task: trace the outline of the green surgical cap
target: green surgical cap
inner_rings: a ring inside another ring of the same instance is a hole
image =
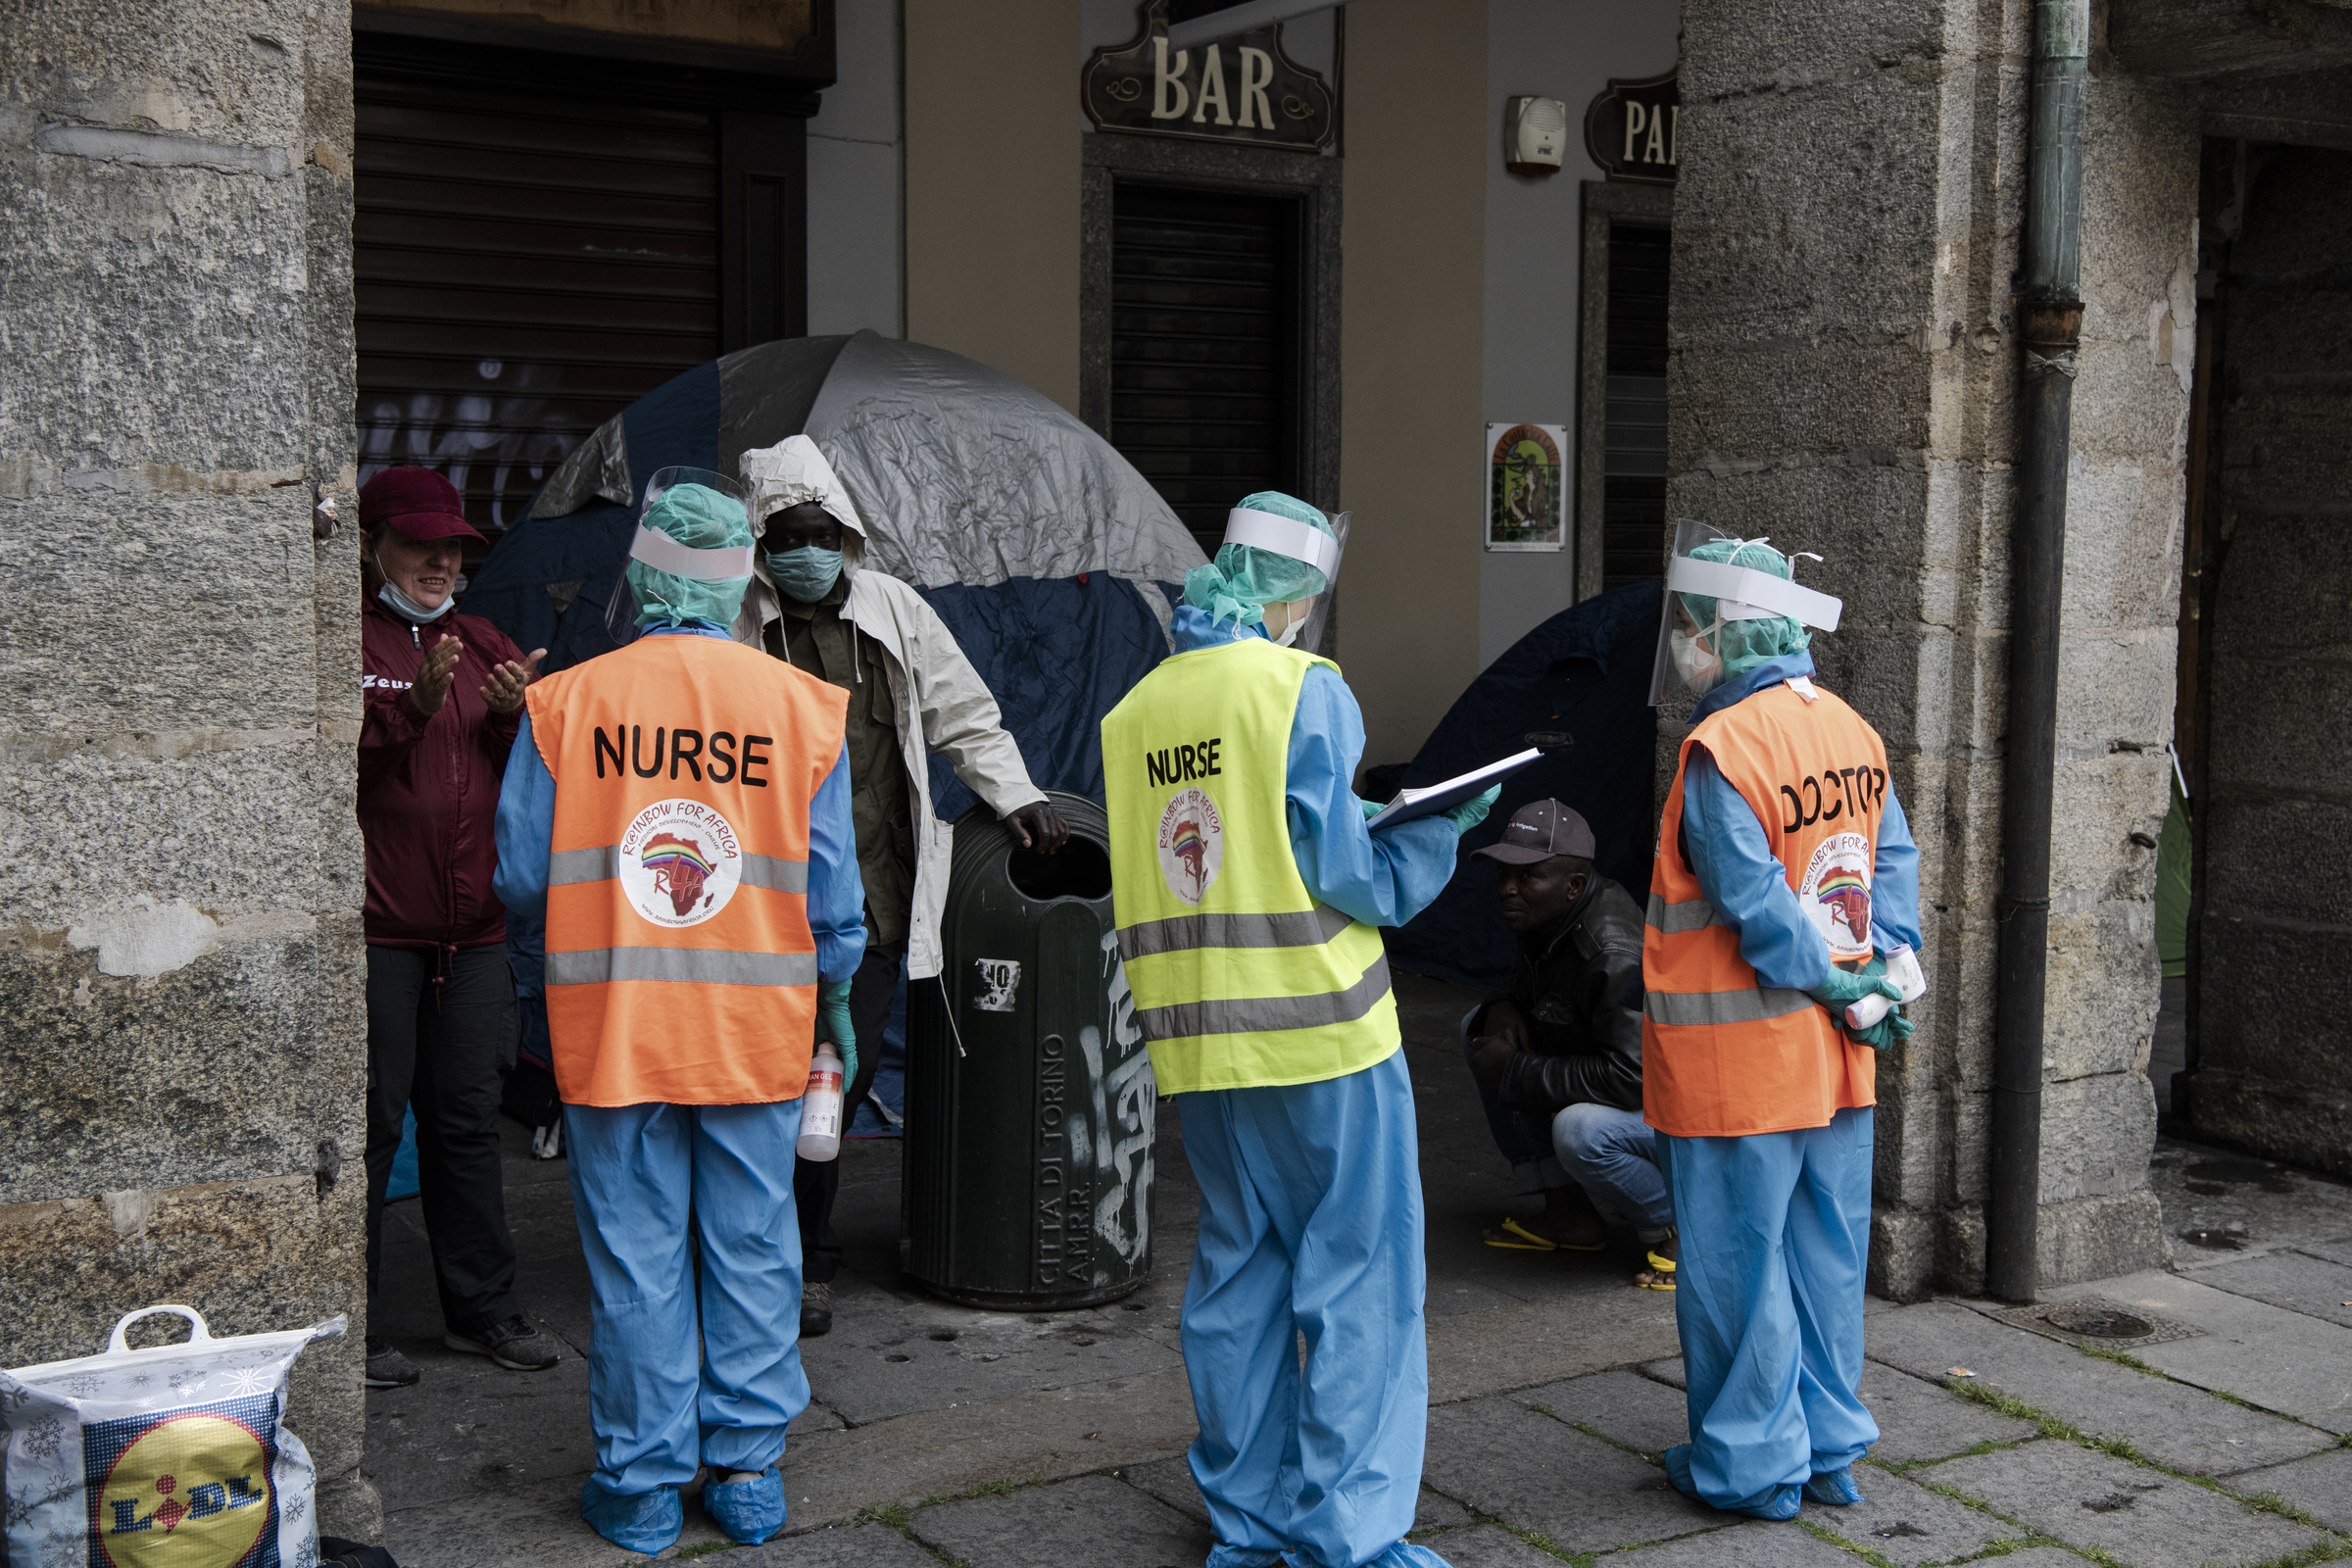
[[[1191,570],[1185,579],[1185,603],[1207,612],[1216,621],[1233,619],[1246,626],[1262,622],[1265,606],[1319,594],[1329,587],[1323,572],[1306,563],[1258,547],[1229,543],[1221,546],[1211,564]],[[1320,510],[1281,492],[1257,492],[1244,498],[1237,506],[1301,522],[1337,538],[1328,519]]]
[[[625,572],[638,606],[638,627],[700,621],[727,627],[736,618],[750,576],[713,582],[682,577],[631,559]],[[748,515],[740,502],[705,485],[682,482],[664,491],[642,514],[641,523],[694,549],[746,548],[754,542]]]
[[[1727,675],[1742,674],[1771,659],[1810,648],[1810,635],[1796,619],[1781,616],[1717,622],[1719,601],[1709,596],[1678,591],[1679,600],[1702,633],[1713,627],[1711,642]],[[1790,561],[1766,543],[1712,538],[1690,551],[1690,560],[1723,563],[1792,580]]]

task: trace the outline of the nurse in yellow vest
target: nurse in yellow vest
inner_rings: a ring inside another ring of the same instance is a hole
[[[1285,1560],[1326,1568],[1443,1564],[1434,1552],[1400,1541],[1414,1519],[1426,1428],[1423,1227],[1414,1110],[1379,927],[1406,922],[1441,892],[1454,868],[1458,834],[1484,815],[1494,796],[1370,835],[1351,782],[1364,743],[1359,710],[1334,663],[1289,646],[1338,571],[1339,542],[1323,513],[1284,494],[1262,492],[1236,507],[1214,564],[1192,571],[1172,626],[1176,649],[1103,719],[1102,731],[1119,947],[1161,1093],[1176,1095],[1202,1213],[1181,1322],[1183,1350],[1200,1430],[1189,1458],[1217,1539],[1209,1568],[1259,1568]]]
[[[599,1467],[581,1492],[582,1517],[615,1545],[652,1554],[674,1543],[683,1527],[680,1487],[709,1465],[704,1506],[734,1541],[763,1542],[786,1518],[779,1469],[788,1425],[809,1402],[797,1339],[802,1259],[791,1179],[814,1032],[835,1040],[856,1071],[846,999],[863,951],[862,893],[853,842],[843,692],[728,637],[752,570],[752,530],[729,481],[710,473],[686,483],[666,469],[652,481],[619,594],[626,646],[534,683],[499,803],[497,890],[510,908],[546,918],[546,991],[556,1078],[565,1106],[565,1150],[595,1306],[590,1388]]]
[[[1911,1032],[1898,1007],[1865,1029],[1851,1026],[1844,1009],[1866,999],[1901,1000],[1887,963],[1910,975],[1918,945],[1917,857],[1877,732],[1840,699],[1815,684],[1808,627],[1835,630],[1839,602],[1797,585],[1782,553],[1685,522],[1669,570],[1654,703],[1675,683],[1697,697],[1657,841],[1644,936],[1643,1097],[1681,1234],[1676,1315],[1685,1355],[1690,1441],[1661,1455],[1676,1488],[1712,1505],[1775,1520],[1793,1517],[1805,1498],[1836,1506],[1862,1500],[1850,1469],[1880,1434],[1858,1396],[1863,1348],[1862,1302],[1871,1211],[1875,1055]]]

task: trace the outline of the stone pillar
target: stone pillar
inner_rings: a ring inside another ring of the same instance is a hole
[[[194,1304],[219,1334],[288,1328],[346,1313],[350,1333],[304,1354],[290,1415],[318,1464],[321,1525],[339,1535],[372,1535],[381,1511],[361,1474],[364,1296],[364,868],[354,815],[359,611],[354,484],[349,8],[320,0],[71,0],[14,12],[0,43],[0,335],[9,362],[0,398],[0,743],[7,852],[0,864],[0,1123],[9,1129],[0,1174],[0,1356],[13,1365],[96,1351],[121,1313],[163,1300]],[[337,500],[345,524],[315,542],[314,488]]]
[[[2194,1068],[2176,1081],[2176,1108],[2200,1135],[2348,1176],[2352,1169],[2352,803],[2344,783],[2352,743],[2342,718],[2349,662],[2343,639],[2331,634],[2352,592],[2346,498],[2352,495],[2352,408],[2342,390],[2352,368],[2352,298],[2340,281],[2352,249],[2352,151],[2240,143],[2223,150],[2213,201],[2222,372],[2208,452],[2219,475],[2212,593],[2199,800],[2201,917],[2192,982],[2199,990]]]
[[[1881,729],[1923,859],[1922,909],[1930,989],[1911,1044],[1880,1059],[1873,1287],[1896,1298],[1981,1283],[1993,984],[2017,345],[2012,296],[2025,171],[2027,0],[1771,11],[1727,0],[1684,0],[1682,175],[1676,197],[1671,315],[1669,511],[1827,557],[1798,577],[1845,600],[1842,630],[1816,640],[1823,679]],[[2144,1070],[2158,997],[2152,924],[2154,854],[2128,837],[2162,821],[2193,290],[2196,133],[2188,109],[2108,75],[2093,85],[2082,255],[2087,315],[2075,408],[2045,1087],[2040,1264],[2045,1285],[2120,1273],[2167,1255],[2145,1175],[2155,1112]]]

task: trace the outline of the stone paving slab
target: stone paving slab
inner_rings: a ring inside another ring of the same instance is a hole
[[[978,1568],[1097,1568],[1112,1562],[1123,1568],[1196,1568],[1212,1545],[1207,1528],[1139,1490],[1105,1476],[1085,1476],[1066,1482],[923,1508],[914,1514],[910,1528],[917,1539],[935,1550]]]
[[[1597,1559],[1611,1568],[1854,1568],[1856,1560],[1849,1552],[1807,1532],[1796,1522],[1770,1523],[1740,1520],[1719,1529],[1638,1549],[1613,1552]],[[1710,1512],[1716,1520],[1734,1520],[1734,1516]]]
[[[2352,1266],[2352,1235],[2302,1244],[2300,1250],[2314,1256],[2336,1263]]]
[[[2170,1376],[2205,1389],[2227,1392],[2252,1403],[2340,1434],[2352,1431],[2352,1330],[2169,1273],[2150,1271],[2102,1282],[2095,1293],[2083,1286],[2054,1295],[2096,1294],[2180,1320],[2206,1331],[2201,1337],[2150,1345],[2132,1353]]]
[[[2332,1442],[2325,1433],[2216,1398],[2195,1389],[2079,1352],[2064,1344],[2003,1325],[1956,1302],[1935,1301],[1883,1314],[1873,1319],[1867,1355],[1929,1381],[1941,1382],[1952,1365],[1969,1366],[1984,1383],[2072,1424],[2088,1435],[2126,1437],[2156,1461],[2192,1473],[2220,1475],[2298,1458]]]
[[[2003,1416],[1981,1404],[1948,1392],[1940,1383],[1931,1383],[1876,1361],[1866,1361],[1859,1388],[1863,1401],[1882,1429],[1882,1439],[1872,1451],[1873,1459],[1889,1464],[1951,1457],[1983,1442],[2017,1442],[2036,1436],[2039,1429],[2031,1422]],[[1686,1385],[1680,1357],[1646,1364],[1641,1370],[1644,1376],[1681,1391]]]
[[[725,1568],[940,1568],[938,1558],[884,1524],[833,1527],[804,1535],[783,1537],[759,1546],[738,1548],[722,1555]]]
[[[1983,1442],[2020,1442],[2035,1437],[2040,1429],[2032,1422],[2006,1416],[1945,1389],[1880,1362],[1866,1361],[1859,1387],[1862,1399],[1882,1429],[1882,1439],[1872,1451],[1874,1460],[1895,1464],[1954,1456]]]
[[[2250,1496],[2270,1493],[2336,1530],[2352,1534],[2352,1449],[2336,1448],[2283,1465],[2234,1476],[2226,1483],[2232,1491]]]
[[[2011,1449],[1957,1459],[1915,1473],[1922,1482],[1951,1487],[1998,1512],[2069,1544],[2102,1549],[2132,1568],[2228,1568],[2267,1561],[2329,1540],[2327,1534],[2255,1509],[2178,1478],[2066,1442],[2043,1440]]]
[[[1523,1405],[1543,1408],[1559,1421],[1592,1428],[1603,1436],[1651,1455],[1688,1440],[1687,1403],[1684,1392],[1623,1369],[1553,1383],[1512,1396]]]
[[[981,1311],[927,1298],[901,1297],[845,1272],[836,1279],[837,1316],[833,1333],[802,1344],[810,1386],[852,1425],[1012,1396],[1031,1391],[1142,1375],[1182,1366],[1180,1354],[1141,1330],[1139,1315],[1122,1312],[1116,1304],[1101,1309],[1035,1315]]]
[[[1185,1455],[1120,1468],[1118,1478],[1191,1517],[1206,1523],[1209,1516]],[[1420,1492],[1411,1533],[1453,1528],[1469,1523],[1470,1515],[1461,1505],[1424,1487]]]
[[[2201,1269],[2195,1275],[2197,1282],[2352,1329],[2352,1263],[2332,1261],[2304,1251],[2280,1250]]]
[[[571,1353],[545,1371],[520,1372],[500,1368],[486,1358],[445,1348],[436,1337],[428,1343],[409,1342],[402,1348],[422,1373],[422,1382],[408,1388],[369,1391],[366,1399],[367,1470],[381,1494],[413,1509],[447,1502],[482,1490],[499,1492],[517,1485],[560,1477],[584,1477],[597,1464],[589,1415],[588,1363]]]
[[[1432,1409],[1424,1476],[1427,1485],[1480,1512],[1538,1533],[1568,1553],[1601,1551],[1717,1527],[1730,1517],[1675,1494],[1660,1468],[1525,1406],[1509,1395]]]
[[[1972,1556],[1996,1541],[2018,1539],[2022,1533],[2015,1527],[1896,1475],[1864,1464],[1853,1472],[1865,1501],[1840,1508],[1805,1503],[1802,1518],[1815,1527],[1830,1530],[1857,1547],[1879,1553],[1901,1568],[1948,1562]]]
[[[527,1482],[502,1494],[475,1493],[445,1503],[389,1511],[382,1542],[398,1562],[417,1568],[613,1568],[649,1560],[605,1542],[579,1517],[578,1500],[584,1475]],[[727,1540],[694,1499],[686,1502],[679,1549],[723,1546]]]
[[[1428,1361],[1432,1403],[1449,1402],[1549,1383],[1616,1366],[1674,1354],[1679,1348],[1672,1296],[1615,1283],[1470,1316],[1429,1319]]]
[[[1490,1524],[1449,1533],[1420,1543],[1444,1557],[1452,1568],[1558,1568],[1559,1559],[1533,1546],[1501,1527]]]

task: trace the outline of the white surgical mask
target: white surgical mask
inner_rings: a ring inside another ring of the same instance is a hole
[[[384,604],[405,617],[418,624],[429,624],[453,609],[455,596],[446,597],[437,608],[427,610],[409,597],[393,582],[386,580],[379,588],[377,598]]]
[[[1722,662],[1718,655],[1692,635],[1678,630],[1670,633],[1670,657],[1679,675],[1694,694],[1703,696],[1719,682],[1723,673]]]
[[[1283,604],[1279,606],[1289,617],[1287,624],[1279,634],[1272,634],[1272,639],[1277,646],[1292,647],[1308,616],[1312,602],[1311,596],[1306,599]],[[1269,606],[1269,611],[1277,607]]]

